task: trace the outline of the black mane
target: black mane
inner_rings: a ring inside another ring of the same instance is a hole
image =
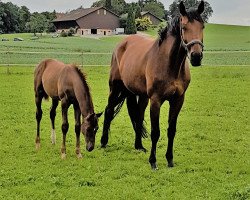
[[[176,15],[172,20],[168,21],[167,25],[161,32],[160,30],[159,37],[159,45],[161,45],[163,41],[167,38],[168,33],[172,35],[173,36],[179,37],[180,35],[180,15]],[[189,21],[192,22],[195,20],[200,21],[198,22],[204,23],[204,22],[200,14],[194,9],[189,9],[191,10],[187,11],[187,16]]]

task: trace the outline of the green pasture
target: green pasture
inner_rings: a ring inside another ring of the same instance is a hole
[[[90,153],[86,151],[83,136],[81,142],[83,159],[78,160],[75,155],[75,145],[74,124],[72,108],[69,113],[70,128],[67,138],[67,160],[60,160],[60,146],[62,138],[60,129],[61,123],[60,106],[56,120],[57,142],[53,147],[50,142],[50,130],[49,109],[51,102],[43,102],[43,117],[41,127],[41,149],[37,152],[35,148],[35,134],[36,130],[35,109],[33,89],[33,67],[12,67],[9,75],[4,68],[0,68],[0,89],[1,93],[0,120],[0,199],[95,199],[250,199],[250,172],[249,167],[250,163],[249,148],[250,141],[249,132],[249,119],[250,67],[213,67],[205,66],[200,68],[191,68],[192,81],[187,93],[185,103],[179,118],[174,150],[176,167],[170,169],[166,167],[165,155],[167,140],[166,134],[168,107],[167,101],[161,109],[161,135],[157,149],[157,154],[159,170],[155,172],[151,171],[148,161],[149,153],[138,152],[133,148],[134,140],[134,133],[125,106],[113,122],[111,128],[110,145],[105,149],[100,149],[100,140],[103,122],[103,116],[99,122],[100,128],[97,135],[96,149]],[[85,67],[84,71],[88,74],[88,81],[90,85],[96,112],[103,111],[107,103],[108,91],[108,67]],[[145,147],[149,150],[151,145],[150,138],[143,140]],[[150,131],[149,112],[147,109],[146,114],[147,129]]]
[[[250,156],[249,152],[250,140],[250,125],[249,121],[250,103],[250,48],[249,27],[242,27],[207,24],[205,31],[205,40],[206,49],[202,67],[195,68],[191,67],[192,80],[186,94],[184,105],[178,119],[177,130],[174,146],[174,157],[175,167],[170,169],[166,165],[165,154],[167,146],[167,132],[168,101],[162,106],[160,120],[161,136],[157,146],[157,159],[159,171],[152,171],[148,162],[149,152],[144,153],[134,150],[134,134],[125,105],[112,123],[109,145],[106,149],[101,149],[100,144],[103,122],[103,115],[100,119],[95,148],[91,153],[86,151],[83,136],[81,136],[82,159],[78,160],[75,155],[74,117],[72,106],[69,112],[69,131],[67,137],[67,160],[60,160],[60,148],[62,139],[61,128],[61,108],[58,106],[56,121],[57,143],[53,146],[50,141],[50,127],[49,111],[52,101],[43,101],[43,118],[41,124],[41,149],[36,152],[35,147],[36,124],[33,85],[33,65],[45,58],[56,58],[68,63],[72,62],[81,65],[98,65],[81,67],[87,75],[96,113],[104,110],[106,105],[109,91],[108,85],[109,67],[102,65],[110,63],[110,53],[123,36],[92,38],[73,37],[69,38],[53,38],[49,35],[45,35],[37,40],[31,40],[32,34],[20,34],[0,35],[0,194],[0,199],[124,199],[178,199],[245,200],[250,199]],[[150,130],[149,111],[147,107],[145,119],[147,129]],[[151,143],[150,137],[142,141],[145,147],[150,151]],[[13,37],[21,37],[25,40],[21,42],[14,42]],[[1,39],[8,37],[10,41],[3,42]],[[104,53],[95,55],[89,53]],[[2,64],[17,64],[8,66]],[[30,54],[29,52],[39,52]]]
[[[74,63],[80,65],[109,65],[112,52],[115,46],[124,36],[103,37],[99,38],[93,37],[69,37],[65,38],[59,37],[53,39],[51,34],[41,36],[37,35],[41,38],[32,41],[33,34],[10,34],[8,35],[4,34],[0,35],[0,64],[5,64],[34,65],[46,58],[55,58],[63,61],[67,63]],[[209,24],[207,24],[205,29],[204,38],[205,49],[203,63],[205,65],[211,65],[215,66],[220,65],[250,65],[250,27]],[[146,32],[154,37],[157,37],[157,29],[152,29]],[[13,37],[20,37],[24,39],[24,41],[13,41]],[[1,41],[4,38],[8,38],[10,41]]]

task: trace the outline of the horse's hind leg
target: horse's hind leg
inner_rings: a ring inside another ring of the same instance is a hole
[[[50,116],[52,128],[51,133],[51,140],[52,144],[55,144],[56,140],[55,125],[56,107],[57,109],[58,104],[58,100],[56,99],[52,99],[52,104],[50,112]]]
[[[73,107],[74,105],[74,111],[75,121],[75,125],[76,141],[76,152],[77,158],[82,158],[82,155],[80,149],[80,138],[81,124],[80,122],[81,112],[78,104],[74,104]]]
[[[63,120],[62,124],[62,128],[63,138],[61,150],[61,158],[64,159],[66,158],[66,137],[68,130],[69,126],[68,121],[68,109],[70,105],[66,98],[65,97],[61,100],[62,114],[62,120]]]
[[[104,119],[103,132],[101,140],[101,147],[106,147],[106,146],[108,142],[108,136],[111,122],[116,115],[120,110],[126,97],[126,89],[123,84],[122,82],[117,82],[110,88],[110,92],[108,100],[108,104],[105,109]]]
[[[145,137],[146,135],[146,130],[143,124],[144,118],[145,109],[146,109],[148,102],[148,98],[146,97],[133,95],[129,95],[127,98],[127,106],[129,115],[135,132],[135,149],[140,150],[146,152],[146,149],[143,147],[142,142],[142,137]]]
[[[42,117],[42,112],[41,105],[43,96],[36,91],[35,94],[36,111],[36,115],[37,127],[37,133],[35,142],[36,144],[36,149],[38,150],[40,147],[40,124]]]

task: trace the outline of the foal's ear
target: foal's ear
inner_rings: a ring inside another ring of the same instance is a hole
[[[199,5],[198,8],[197,12],[200,14],[202,14],[204,11],[204,1],[202,0]]]
[[[187,14],[185,6],[182,0],[179,5],[180,14],[183,16],[186,16]]]
[[[98,119],[103,113],[102,111],[101,113],[97,113],[96,116]]]

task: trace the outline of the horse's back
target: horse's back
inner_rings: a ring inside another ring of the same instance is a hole
[[[49,59],[42,61],[37,67],[34,74],[38,74],[37,71],[40,71],[40,75],[39,73],[41,83],[43,86],[43,88],[47,95],[53,98],[54,97],[58,97],[58,90],[57,86],[58,80],[60,76],[61,72],[65,66],[66,65],[62,62],[53,59]]]
[[[113,54],[111,65],[111,79],[114,80],[118,79],[122,80],[125,86],[130,90],[134,92],[145,93],[146,91],[146,83],[145,70],[147,63],[147,53],[154,43],[153,39],[137,35],[133,35],[126,38],[118,45]]]

